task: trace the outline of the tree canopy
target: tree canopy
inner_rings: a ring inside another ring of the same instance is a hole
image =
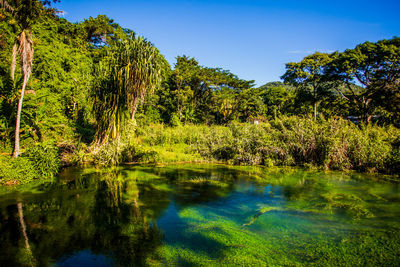
[[[173,125],[188,124],[212,124],[225,125],[234,121],[247,122],[272,120],[278,117],[296,115],[312,116],[318,121],[318,115],[325,117],[354,117],[358,121],[375,121],[379,123],[400,126],[400,38],[364,43],[344,51],[330,54],[317,52],[297,62],[286,63],[286,72],[282,75],[283,82],[277,81],[256,88],[254,81],[244,80],[229,71],[216,67],[204,66],[193,57],[181,55],[171,67],[154,44],[145,38],[137,36],[133,30],[124,28],[107,16],[90,17],[78,23],[72,23],[55,15],[55,10],[49,6],[54,1],[22,0],[1,1],[0,26],[0,136],[4,152],[15,151],[16,139],[19,134],[23,150],[34,143],[53,142],[62,147],[75,146],[80,142],[97,145],[118,137],[126,126],[136,120],[138,127],[154,123]]]

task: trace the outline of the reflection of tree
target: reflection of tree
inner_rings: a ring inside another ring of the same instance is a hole
[[[21,264],[28,266],[36,266],[36,263],[34,258],[30,247],[29,242],[28,236],[26,232],[26,227],[24,219],[23,214],[22,202],[18,202],[17,207],[18,211],[18,215],[21,228],[21,231],[24,238],[25,250],[22,250],[22,255],[20,255],[21,257],[17,260],[19,260]]]
[[[0,209],[0,258],[0,266],[35,266],[37,265],[31,249],[30,242],[28,236],[24,215],[22,201],[19,201],[17,204],[9,205],[6,210]],[[20,242],[22,238],[23,242]]]
[[[127,204],[131,204],[133,208],[133,217],[136,218],[141,218],[141,214],[138,202],[139,194],[139,189],[137,185],[136,181],[128,181],[126,184],[126,200],[125,200]]]
[[[167,193],[161,198],[153,198],[152,205],[146,207],[146,199],[140,201],[139,196],[147,198],[151,194],[156,195],[157,191],[153,187],[140,185],[134,181],[126,182],[121,172],[111,172],[104,175],[93,174],[84,176],[79,179],[56,186],[52,186],[50,192],[32,197],[28,194],[24,202],[24,209],[22,213],[22,202],[17,205],[7,206],[15,209],[4,209],[5,203],[0,204],[0,228],[1,232],[0,243],[0,249],[7,255],[0,255],[0,266],[20,266],[18,256],[28,247],[31,251],[31,255],[35,255],[37,265],[46,266],[52,261],[56,261],[66,255],[71,255],[80,251],[89,250],[96,254],[100,254],[112,257],[116,265],[126,266],[135,263],[139,265],[144,265],[147,259],[156,259],[155,249],[161,244],[162,235],[154,222],[162,212],[153,212],[149,210],[153,205],[167,208],[169,202]],[[141,194],[142,188],[146,188],[147,193]],[[24,243],[20,243],[21,237],[23,237]]]
[[[152,260],[157,260],[157,249],[162,243],[163,237],[155,222],[165,213],[173,198],[181,206],[212,201],[229,194],[233,189],[232,182],[238,178],[234,171],[220,171],[217,167],[206,170],[199,168],[181,168],[177,177],[176,169],[172,168],[158,175],[154,175],[154,169],[148,168],[150,175],[143,171],[134,172],[121,169],[108,171],[104,170],[100,173],[77,173],[79,178],[66,180],[44,187],[46,193],[35,195],[24,195],[23,216],[30,247],[38,266],[44,266],[53,261],[57,261],[65,255],[72,255],[80,251],[89,250],[95,254],[101,254],[112,257],[116,265],[126,266],[135,263],[139,265],[144,265]],[[23,233],[20,228],[17,205],[13,204],[14,210],[5,210],[1,207],[8,204],[0,203],[0,231],[9,233],[1,236],[0,249],[13,257],[0,256],[0,266],[11,266],[19,265],[16,261],[19,250],[17,241],[22,239]],[[1,224],[6,217],[10,218],[6,226]],[[185,181],[188,177],[195,181]],[[10,214],[14,216],[11,221]]]
[[[148,172],[155,173],[161,177],[166,178],[173,189],[171,197],[175,200],[178,205],[183,206],[187,206],[196,203],[203,203],[215,201],[215,200],[228,195],[234,190],[234,183],[238,178],[238,172],[230,169],[221,167],[222,168],[216,167],[206,168],[202,166],[199,168],[194,165],[187,167],[184,166],[172,168],[167,168],[149,169]]]
[[[112,254],[118,265],[124,266],[136,263],[143,265],[148,257],[152,257],[157,246],[161,244],[161,235],[156,225],[149,223],[153,218],[148,218],[147,213],[148,212],[141,210],[147,208],[139,204],[140,186],[133,180],[124,181],[123,173],[117,171],[113,171],[102,176],[102,181],[98,182],[96,192],[94,198],[94,205],[91,213],[93,222],[95,227],[94,232],[95,239],[93,240],[91,249],[95,252],[101,253]]]
[[[26,226],[24,221],[23,214],[22,203],[20,202],[17,204],[18,210],[19,221],[21,226],[21,231],[23,235],[25,243],[25,248],[31,253],[28,237],[26,233]]]

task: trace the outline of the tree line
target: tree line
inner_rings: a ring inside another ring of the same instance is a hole
[[[253,81],[244,80],[227,70],[203,66],[194,58],[186,55],[178,56],[172,68],[159,51],[152,43],[129,29],[123,28],[105,15],[90,18],[78,23],[71,23],[57,15],[57,11],[51,7],[51,1],[25,0],[0,1],[0,137],[3,152],[13,151],[15,158],[20,154],[19,144],[21,139],[24,148],[39,142],[73,143],[81,142],[101,145],[119,136],[128,123],[139,124],[163,123],[175,126],[182,124],[215,124],[224,125],[234,121],[265,121],[282,116],[301,115],[312,115],[315,121],[320,117],[351,117],[358,121],[400,125],[400,38],[364,43],[342,52],[326,53],[317,52],[299,61],[286,64],[286,71],[281,77],[284,82],[272,82],[257,88]]]
[[[314,118],[316,119],[318,107],[321,102],[326,101],[329,97],[336,96],[348,105],[353,115],[359,116],[362,121],[369,122],[375,116],[392,123],[399,125],[400,105],[399,106],[400,87],[400,38],[395,37],[389,40],[381,40],[375,43],[367,42],[358,45],[353,49],[348,49],[343,52],[335,52],[330,54],[317,52],[311,55],[307,56],[300,62],[286,64],[286,71],[282,78],[284,81],[297,87],[299,91],[304,91],[313,107]]]

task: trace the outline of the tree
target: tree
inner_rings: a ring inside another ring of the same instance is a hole
[[[285,82],[295,86],[300,90],[304,90],[306,92],[310,92],[311,104],[312,102],[314,116],[314,120],[316,120],[317,114],[317,110],[319,102],[324,98],[332,87],[332,84],[326,80],[325,71],[326,66],[332,61],[334,54],[321,53],[317,52],[313,54],[306,57],[301,61],[296,63],[295,62],[287,63],[286,66],[286,71],[282,77],[281,77]]]
[[[238,104],[238,108],[240,113],[239,116],[242,121],[247,121],[253,119],[259,118],[264,116],[266,112],[266,106],[263,100],[263,90],[259,88],[248,88],[243,90],[239,93]]]
[[[293,91],[289,86],[282,83],[277,82],[273,82],[268,85],[264,85],[259,89],[263,89],[262,97],[267,111],[267,115],[270,117],[275,118],[280,115],[285,114],[289,114],[293,112],[293,103],[295,95]]]
[[[127,67],[129,68],[130,74],[129,80],[128,105],[130,108],[130,112],[131,120],[134,120],[134,118],[137,108],[139,102],[144,100],[146,93],[151,93],[155,88],[159,87],[162,80],[162,75],[161,73],[163,66],[166,62],[164,58],[152,44],[142,37],[128,40],[129,46],[129,52],[131,63],[129,63]]]
[[[179,121],[180,123],[183,118],[183,112],[187,115],[193,113],[194,107],[193,105],[189,105],[190,102],[194,103],[194,89],[200,85],[201,81],[199,77],[201,68],[198,63],[194,58],[190,58],[184,55],[185,56],[179,56],[176,58],[177,62],[176,61],[175,67],[172,73],[171,78],[173,85],[172,85],[175,90],[172,92],[176,97],[177,104],[176,107],[176,111],[178,115]],[[193,120],[193,117],[184,116],[185,120]]]
[[[216,123],[226,123],[236,117],[238,112],[238,108],[239,100],[238,102],[239,94],[233,91],[228,88],[223,88],[220,90],[214,92],[212,100],[213,106],[214,107],[213,112],[215,115],[215,119]]]
[[[177,104],[175,108],[180,121],[191,122],[215,122],[220,123],[225,122],[236,115],[232,111],[238,112],[237,106],[240,92],[253,86],[253,81],[246,81],[240,79],[235,75],[226,70],[215,68],[203,67],[193,58],[185,56],[179,56],[176,63],[170,79],[170,84],[169,88],[176,99],[175,101]]]
[[[94,102],[94,110],[98,125],[98,143],[106,142],[111,134],[112,138],[116,138],[119,134],[123,122],[128,112],[132,121],[134,117],[139,102],[143,100],[146,94],[150,92],[160,85],[162,76],[161,71],[165,61],[159,51],[149,42],[142,37],[136,38],[132,35],[126,40],[113,43],[102,60],[99,64],[96,71],[97,80],[95,84],[93,92]]]
[[[90,17],[86,19],[81,23],[83,38],[94,48],[100,48],[106,45],[109,45],[113,42],[118,42],[122,39],[126,40],[130,34],[135,34],[130,30],[121,28],[114,20],[109,18],[105,15],[98,15],[96,18]]]
[[[400,38],[395,38],[388,40],[382,40],[375,43],[366,42],[357,46],[353,49],[348,49],[341,53],[329,64],[328,73],[330,79],[343,82],[346,85],[345,90],[342,94],[345,98],[356,104],[361,112],[361,116],[364,121],[370,121],[373,114],[376,108],[380,107],[388,111],[394,112],[394,118],[398,118],[400,109],[399,103],[400,93]],[[361,89],[356,91],[355,89]]]
[[[20,58],[20,65],[23,76],[23,81],[21,90],[21,94],[19,98],[16,119],[15,134],[14,157],[18,157],[20,154],[20,126],[23,98],[25,93],[25,89],[32,72],[34,50],[33,49],[33,43],[31,31],[32,25],[47,11],[44,5],[50,5],[51,1],[25,0],[20,0],[6,1],[4,0],[0,2],[1,7],[7,12],[11,12],[11,15],[15,20],[20,33],[16,36],[12,54],[11,73],[12,80],[14,80],[17,57],[18,55]]]

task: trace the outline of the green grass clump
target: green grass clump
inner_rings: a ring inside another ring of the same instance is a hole
[[[8,156],[0,156],[0,183],[9,185],[18,184],[24,184],[37,179],[46,179],[55,177],[59,170],[60,165],[60,161],[57,147],[53,145],[41,143],[30,147],[18,158],[12,158]]]
[[[40,176],[38,171],[33,165],[29,159],[24,157],[14,158],[7,156],[0,156],[0,183],[4,185],[8,185],[21,184],[27,183],[39,178]]]
[[[32,165],[39,173],[43,178],[53,178],[58,172],[60,165],[60,161],[58,153],[58,148],[54,145],[48,145],[44,143],[40,143],[30,148],[25,152],[23,156],[28,158]]]

